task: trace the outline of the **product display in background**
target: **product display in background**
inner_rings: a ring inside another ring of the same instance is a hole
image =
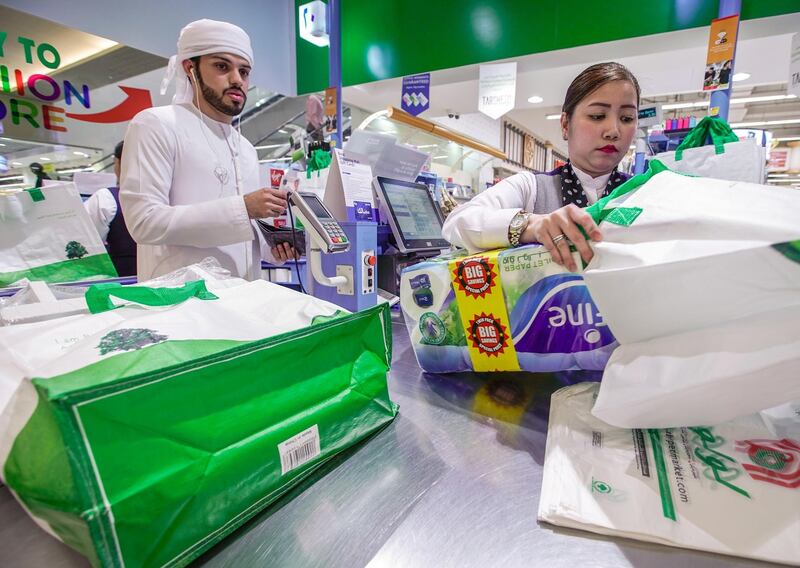
[[[7,286],[25,278],[50,282],[63,282],[116,277],[117,273],[96,229],[85,210],[74,183],[61,183],[55,185],[12,193],[0,193],[0,287]]]
[[[718,425],[656,430],[633,430],[611,427],[590,414],[599,384],[583,383],[561,389],[552,395],[538,519],[550,523],[597,533],[760,560],[796,565],[800,560],[800,403],[789,404]]]
[[[386,306],[346,315],[336,306],[263,281],[209,280],[189,281],[179,288],[94,286],[87,293],[87,305],[97,313],[0,328],[0,358],[7,363],[0,368],[0,461],[4,481],[40,526],[101,566],[150,566],[185,565],[230,533],[329,459],[388,424],[398,411],[388,396],[386,375],[391,357],[390,317]],[[171,284],[191,277],[191,270],[153,284]],[[136,302],[113,310],[118,303]]]
[[[413,265],[402,272],[400,290],[401,305],[415,354],[422,369],[429,372],[487,371],[555,371],[575,369],[601,370],[617,344],[589,294],[580,274],[572,273],[553,262],[549,253],[539,244],[452,258],[438,258]],[[575,251],[575,261],[580,267],[581,259]]]
[[[766,150],[755,138],[740,139],[723,119],[707,116],[700,121],[686,136],[675,151],[657,154],[655,158],[674,171],[693,175],[732,181],[739,181],[760,184],[765,182]],[[705,145],[709,137],[713,144]]]
[[[647,173],[633,178],[587,209],[603,230],[603,240],[593,246],[595,255],[583,274],[589,290],[619,344],[607,363],[594,415],[618,427],[669,427],[719,423],[800,397],[800,192],[791,189],[679,175],[653,160]]]

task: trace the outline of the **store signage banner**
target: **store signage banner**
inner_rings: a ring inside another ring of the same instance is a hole
[[[735,15],[724,18],[716,19],[711,23],[703,87],[705,91],[729,88],[732,81],[735,49],[739,22],[739,15]]]
[[[402,83],[401,106],[402,110],[414,116],[416,116],[429,109],[430,95],[430,73],[425,73],[404,77]]]
[[[507,112],[513,109],[515,104],[516,78],[516,62],[480,66],[479,85],[479,111],[487,115],[493,119],[497,119]]]
[[[791,46],[790,67],[788,86],[788,94],[793,94],[796,96],[800,96],[800,33],[796,33],[793,37]]]
[[[48,43],[35,41],[27,37],[0,30],[0,121],[8,120],[11,126],[65,133],[68,129],[68,119],[97,124],[107,124],[127,122],[140,111],[153,106],[149,90],[118,85],[125,96],[124,100],[112,108],[97,111],[92,103],[89,86],[63,77],[61,54],[56,47]],[[73,110],[91,110],[92,112],[70,112]]]

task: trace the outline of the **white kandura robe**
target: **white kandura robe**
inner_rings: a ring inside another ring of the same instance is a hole
[[[199,111],[190,103],[151,108],[141,112],[131,121],[126,134],[120,181],[120,199],[129,231],[137,244],[137,275],[140,282],[201,261],[210,255],[234,275],[252,280],[261,277],[260,259],[276,262],[248,215],[242,195],[259,189],[258,160],[255,148],[230,125],[204,116],[202,122]],[[238,194],[234,161],[226,136],[238,155],[240,181]],[[227,177],[215,175],[215,168],[219,174],[227,170]]]

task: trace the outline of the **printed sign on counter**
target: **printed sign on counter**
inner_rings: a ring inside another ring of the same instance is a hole
[[[346,157],[344,152],[340,149],[334,149],[331,165],[325,192],[324,202],[338,221],[374,221],[374,205],[372,185],[372,171],[370,166],[350,157]]]

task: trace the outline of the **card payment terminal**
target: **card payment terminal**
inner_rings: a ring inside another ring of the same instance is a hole
[[[326,253],[335,253],[348,251],[350,247],[350,243],[344,231],[319,198],[315,194],[306,192],[291,192],[288,196],[288,202],[294,215],[299,218],[310,237],[313,247],[317,248]]]

